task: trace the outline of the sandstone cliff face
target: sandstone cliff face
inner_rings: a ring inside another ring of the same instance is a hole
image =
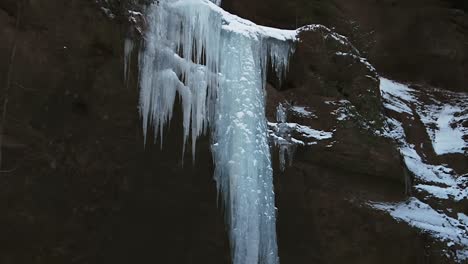
[[[11,68],[9,92],[0,94],[9,98],[2,150],[3,157],[0,184],[1,234],[0,263],[230,263],[229,248],[212,176],[212,165],[208,139],[203,137],[198,144],[196,163],[187,155],[181,162],[182,136],[178,111],[166,134],[161,151],[158,144],[144,147],[137,106],[138,94],[135,58],[128,84],[123,81],[123,40],[129,34],[125,11],[132,3],[124,1],[106,1],[103,6],[91,1],[30,0],[17,9],[16,1],[0,0],[0,57],[9,58],[16,37],[16,53],[11,63],[0,63],[1,83],[6,83]],[[418,11],[418,1],[338,1],[327,3],[320,1],[256,1],[226,0],[224,4],[232,12],[261,24],[291,28],[307,23],[320,22],[348,36],[357,49],[325,36],[331,33],[323,28],[303,34],[292,62],[288,79],[281,88],[272,81],[268,86],[267,115],[273,121],[277,103],[287,101],[295,105],[308,107],[315,114],[314,119],[292,114],[288,120],[326,131],[334,131],[333,139],[297,149],[293,165],[281,173],[275,156],[275,183],[277,196],[279,249],[282,263],[452,263],[439,253],[440,246],[428,236],[366,206],[367,201],[398,201],[406,198],[408,174],[394,143],[371,132],[382,126],[383,110],[377,75],[360,57],[368,57],[381,73],[403,80],[426,82],[455,90],[466,90],[466,7],[439,3],[427,4],[427,12]],[[467,173],[466,156],[456,155],[445,159],[457,159],[459,174]],[[414,132],[413,140],[416,145],[428,141],[427,135],[423,132]],[[340,110],[352,113],[349,118],[337,120]],[[465,204],[459,204],[460,210],[467,210]],[[439,37],[429,42],[427,37]],[[19,15],[19,26],[14,25]]]

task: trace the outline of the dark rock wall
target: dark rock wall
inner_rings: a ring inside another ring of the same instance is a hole
[[[295,0],[291,1],[271,0],[266,4],[261,1],[235,0],[224,0],[223,5],[230,11],[259,23],[277,27],[292,28],[312,23],[321,23],[349,37],[368,58],[380,73],[404,81],[411,81],[424,82],[447,89],[459,91],[468,91],[466,84],[468,74],[468,18],[466,1],[446,0],[335,0],[328,1],[310,0]]]
[[[144,147],[137,106],[138,94],[134,60],[129,85],[124,85],[122,47],[127,31],[126,19],[119,17],[128,3],[115,1],[109,6],[116,16],[113,20],[92,0],[25,0],[18,13],[16,0],[0,0],[0,82],[6,83],[8,70],[12,67],[10,91],[0,93],[2,101],[7,95],[9,100],[2,151],[3,159],[0,177],[0,264],[34,263],[230,263],[229,249],[222,214],[217,206],[208,138],[204,137],[198,143],[196,162],[188,155],[182,160],[181,146],[182,138],[178,111],[166,133],[162,150],[150,142]],[[366,207],[362,202],[368,200],[392,201],[404,198],[404,169],[392,143],[365,132],[354,119],[337,125],[324,101],[346,99],[356,103],[365,121],[374,120],[380,115],[378,84],[361,78],[369,72],[358,64],[350,76],[345,70],[350,62],[334,60],[332,54],[340,49],[320,44],[312,35],[309,43],[314,49],[301,45],[291,67],[295,70],[285,87],[268,87],[268,115],[270,119],[278,101],[287,100],[314,107],[320,117],[306,124],[327,130],[340,126],[335,147],[329,150],[324,144],[298,150],[294,166],[275,176],[278,209],[278,231],[281,263],[446,263],[432,245],[429,237]],[[411,22],[406,22],[387,33],[392,24],[376,15],[372,19],[358,14],[368,7],[374,12],[392,10],[392,3],[370,1],[360,5],[333,3],[318,1],[225,1],[226,8],[259,23],[290,28],[310,22],[321,22],[351,35],[379,68],[396,76],[427,79],[433,75],[416,68],[414,75],[398,69],[406,60],[380,59],[383,52],[412,52],[433,52],[416,45],[398,46],[402,40],[398,33]],[[450,42],[450,49],[456,49],[453,68],[461,71],[464,52],[461,42]],[[349,31],[347,20],[354,15],[364,30]],[[369,38],[385,44],[368,44],[367,38],[359,42],[359,37],[372,28],[377,32]],[[12,64],[7,63],[16,33],[17,51]],[[439,67],[438,60],[424,61],[421,68],[432,69]],[[439,51],[440,60],[451,62],[445,51]],[[460,37],[447,31],[440,40]],[[367,96],[372,104],[363,104],[357,95]],[[425,24],[423,17],[419,21],[421,27],[432,28],[432,24]],[[14,24],[19,15],[19,28]],[[356,87],[344,91],[342,87]],[[442,16],[439,21],[449,22]]]
[[[137,106],[138,92],[135,83],[126,87],[123,80],[123,38],[126,32],[118,21],[109,19],[93,1],[26,1],[20,13],[20,26],[15,30],[16,2],[0,1],[0,46],[2,89],[9,66],[6,62],[15,31],[17,32],[17,53],[12,65],[12,85],[8,94],[9,100],[4,138],[2,171],[0,179],[0,231],[3,235],[0,241],[0,264],[41,263],[228,263],[230,259],[222,215],[217,208],[215,187],[212,178],[212,167],[207,138],[202,138],[198,145],[197,162],[193,166],[191,157],[187,156],[183,167],[181,157],[182,137],[180,122],[174,122],[166,135],[162,151],[150,142],[144,147]],[[2,103],[6,94],[1,92]]]

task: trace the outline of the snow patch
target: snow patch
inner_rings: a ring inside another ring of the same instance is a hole
[[[421,181],[427,183],[434,183],[441,184],[447,186],[452,186],[456,185],[455,177],[453,170],[444,166],[440,165],[436,165],[426,164],[414,148],[414,146],[408,144],[408,145],[400,147],[400,151],[409,170]]]
[[[380,77],[380,86],[385,108],[396,112],[414,116],[419,115],[430,135],[433,142],[434,149],[439,148],[438,154],[451,150],[457,150],[456,146],[464,146],[459,139],[462,135],[457,133],[461,131],[459,127],[452,125],[453,120],[462,116],[459,109],[453,109],[465,100],[451,101],[452,105],[442,104],[433,98],[427,104],[419,101],[420,92],[410,88],[406,85]],[[387,116],[385,129],[383,135],[395,140],[408,170],[414,175],[416,184],[413,188],[420,194],[440,200],[451,200],[455,202],[466,201],[468,197],[467,179],[466,175],[456,175],[455,171],[445,165],[436,165],[428,164],[419,154],[413,145],[407,142],[402,122]],[[455,244],[457,245],[455,257],[460,261],[468,260],[468,227],[463,214],[458,214],[458,219],[452,218],[442,212],[438,212],[416,198],[412,197],[407,202],[394,204],[372,203],[374,208],[389,212],[395,219],[404,221],[413,226],[431,234],[437,239],[447,242],[447,247],[452,248]]]
[[[468,149],[468,141],[463,137],[468,135],[468,127],[463,126],[462,122],[468,120],[468,100],[468,96],[466,96],[463,103],[458,105],[440,104],[420,106],[418,112],[421,117],[421,121],[425,124],[428,133],[432,141],[432,144],[435,152],[439,155],[451,153],[465,153]]]
[[[415,111],[424,124],[431,139],[434,151],[439,155],[451,153],[466,153],[468,149],[468,128],[462,124],[468,119],[468,95],[464,93],[459,93],[444,91],[444,93],[449,99],[449,103],[443,103],[427,94],[423,94],[429,98],[428,102],[422,102],[418,100],[418,96],[422,96],[421,92],[415,90],[403,84],[384,78],[380,78],[380,88],[385,108],[400,113],[404,113],[413,116]]]
[[[433,185],[421,184],[419,184],[414,187],[418,190],[427,192],[430,195],[436,198],[441,199],[447,200],[448,199],[453,199],[454,201],[458,201],[467,200],[468,198],[468,189],[464,188],[464,186],[460,184],[457,184],[453,186],[445,187],[441,187]]]
[[[321,31],[325,33],[324,39],[330,39],[330,38],[338,42],[342,45],[351,49],[355,54],[360,55],[360,53],[351,43],[348,39],[348,38],[333,31],[327,27],[323,25],[317,24],[313,24],[309,25],[306,25],[296,30],[299,33],[306,31],[310,31],[314,32]]]
[[[353,107],[350,101],[346,100],[341,100],[337,101],[325,101],[325,104],[337,106],[339,107],[331,112],[331,114],[335,116],[338,121],[345,121],[355,117],[355,116],[356,115],[349,110]]]
[[[415,91],[411,89],[405,85],[395,82],[385,78],[381,77],[380,80],[380,88],[383,100],[384,100],[384,107],[390,110],[400,113],[406,113],[410,115],[413,115],[413,113],[409,103],[416,103],[417,101],[413,95]]]
[[[308,146],[317,144],[317,141],[329,139],[333,137],[333,132],[320,131],[307,126],[295,123],[287,122],[288,111],[294,114],[298,111],[306,114],[310,117],[310,112],[306,111],[304,107],[299,107],[291,106],[288,104],[279,103],[276,110],[276,122],[268,122],[268,130],[269,136],[274,145],[276,145],[279,149],[280,168],[283,172],[287,166],[292,164],[294,154],[297,146]],[[299,137],[300,139],[294,138]]]
[[[320,140],[329,139],[333,137],[333,132],[329,132],[313,129],[307,126],[299,125],[300,124],[295,124],[296,130],[297,131],[302,134],[303,137],[309,138],[313,138],[317,140]],[[292,125],[294,123],[288,123]]]
[[[294,114],[302,117],[315,118],[317,117],[314,113],[306,109],[308,109],[308,108],[304,106],[292,106],[290,109],[293,113]]]
[[[437,239],[446,242],[450,248],[450,246],[456,244],[462,248],[458,250],[457,255],[460,261],[466,260],[468,255],[468,227],[464,221],[465,217],[461,216],[462,221],[459,220],[438,212],[428,205],[420,201],[416,198],[412,197],[405,202],[397,203],[370,203],[371,207],[380,210],[388,212],[392,217],[400,221],[404,221],[410,225],[430,234]]]
[[[355,60],[357,60],[365,65],[371,72],[375,73],[377,72],[374,66],[369,63],[366,58],[361,57],[351,53],[338,52],[334,53],[338,56],[347,56],[352,58]]]

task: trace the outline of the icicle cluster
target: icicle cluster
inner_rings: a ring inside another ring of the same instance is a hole
[[[291,166],[292,164],[294,154],[296,150],[296,144],[292,140],[291,134],[294,128],[288,125],[287,120],[287,109],[286,107],[290,105],[284,105],[281,103],[279,103],[276,110],[277,132],[276,130],[277,137],[276,144],[279,148],[279,159],[280,167],[281,171],[285,171],[286,165]]]
[[[211,2],[204,0],[161,0],[149,7],[147,15],[148,28],[145,37],[143,49],[140,55],[140,108],[145,136],[151,126],[154,130],[154,138],[160,137],[162,142],[163,127],[171,118],[177,93],[183,107],[184,147],[190,134],[194,155],[196,138],[207,130],[209,124],[212,131],[212,149],[215,166],[215,178],[220,195],[224,203],[234,264],[275,264],[279,262],[277,252],[274,198],[271,159],[268,143],[267,126],[265,115],[265,85],[267,65],[271,65],[279,79],[284,77],[297,32],[258,26],[253,23],[230,14],[218,7],[219,0]]]
[[[208,5],[182,5],[187,1],[172,1],[166,0],[150,6],[147,16],[148,29],[145,35],[145,46],[140,58],[140,110],[142,117],[145,136],[150,126],[154,127],[154,139],[156,140],[159,134],[162,145],[163,129],[166,123],[171,119],[174,104],[177,92],[181,100],[183,109],[184,147],[191,129],[192,143],[192,150],[194,155],[196,138],[206,131],[209,116],[211,111],[210,104],[213,97],[212,93],[217,86],[217,79],[219,59],[219,50],[221,30],[221,18],[219,14],[210,11]]]
[[[130,69],[131,55],[133,51],[134,47],[134,44],[131,38],[126,38],[124,44],[124,78],[125,82],[127,82],[129,78],[130,73]]]

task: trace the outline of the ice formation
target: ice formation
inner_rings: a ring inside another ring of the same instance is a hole
[[[308,146],[317,144],[317,141],[331,139],[333,136],[333,132],[328,132],[314,129],[308,126],[290,122],[288,122],[288,114],[299,115],[299,116],[309,118],[316,117],[313,113],[306,110],[304,106],[292,106],[287,102],[279,103],[276,109],[276,122],[268,122],[268,130],[270,141],[279,149],[279,162],[280,170],[284,171],[287,166],[291,166],[293,161],[294,155],[298,146]]]
[[[127,82],[129,77],[130,71],[130,69],[131,55],[134,48],[134,44],[132,40],[128,38],[126,38],[124,44],[124,78],[125,82]]]
[[[226,12],[219,7],[220,0],[161,0],[150,5],[147,11],[147,27],[139,60],[140,74],[140,110],[146,142],[149,128],[154,130],[154,139],[162,139],[164,126],[171,118],[176,96],[179,96],[183,112],[184,148],[190,136],[194,155],[196,138],[211,128],[212,149],[217,187],[224,206],[231,245],[231,252],[234,264],[274,264],[279,262],[277,251],[274,198],[271,159],[268,143],[267,124],[265,116],[265,85],[267,66],[271,65],[279,80],[284,77],[297,34],[295,30],[282,30],[260,26]]]
[[[295,150],[298,143],[301,144],[305,144],[301,141],[299,142],[298,140],[294,141],[294,139],[291,135],[295,127],[291,126],[287,123],[287,109],[288,105],[286,104],[279,103],[276,110],[276,119],[277,123],[275,123],[274,128],[275,135],[274,139],[275,145],[277,145],[279,149],[279,160],[280,170],[284,172],[286,165],[290,166],[292,163]]]

